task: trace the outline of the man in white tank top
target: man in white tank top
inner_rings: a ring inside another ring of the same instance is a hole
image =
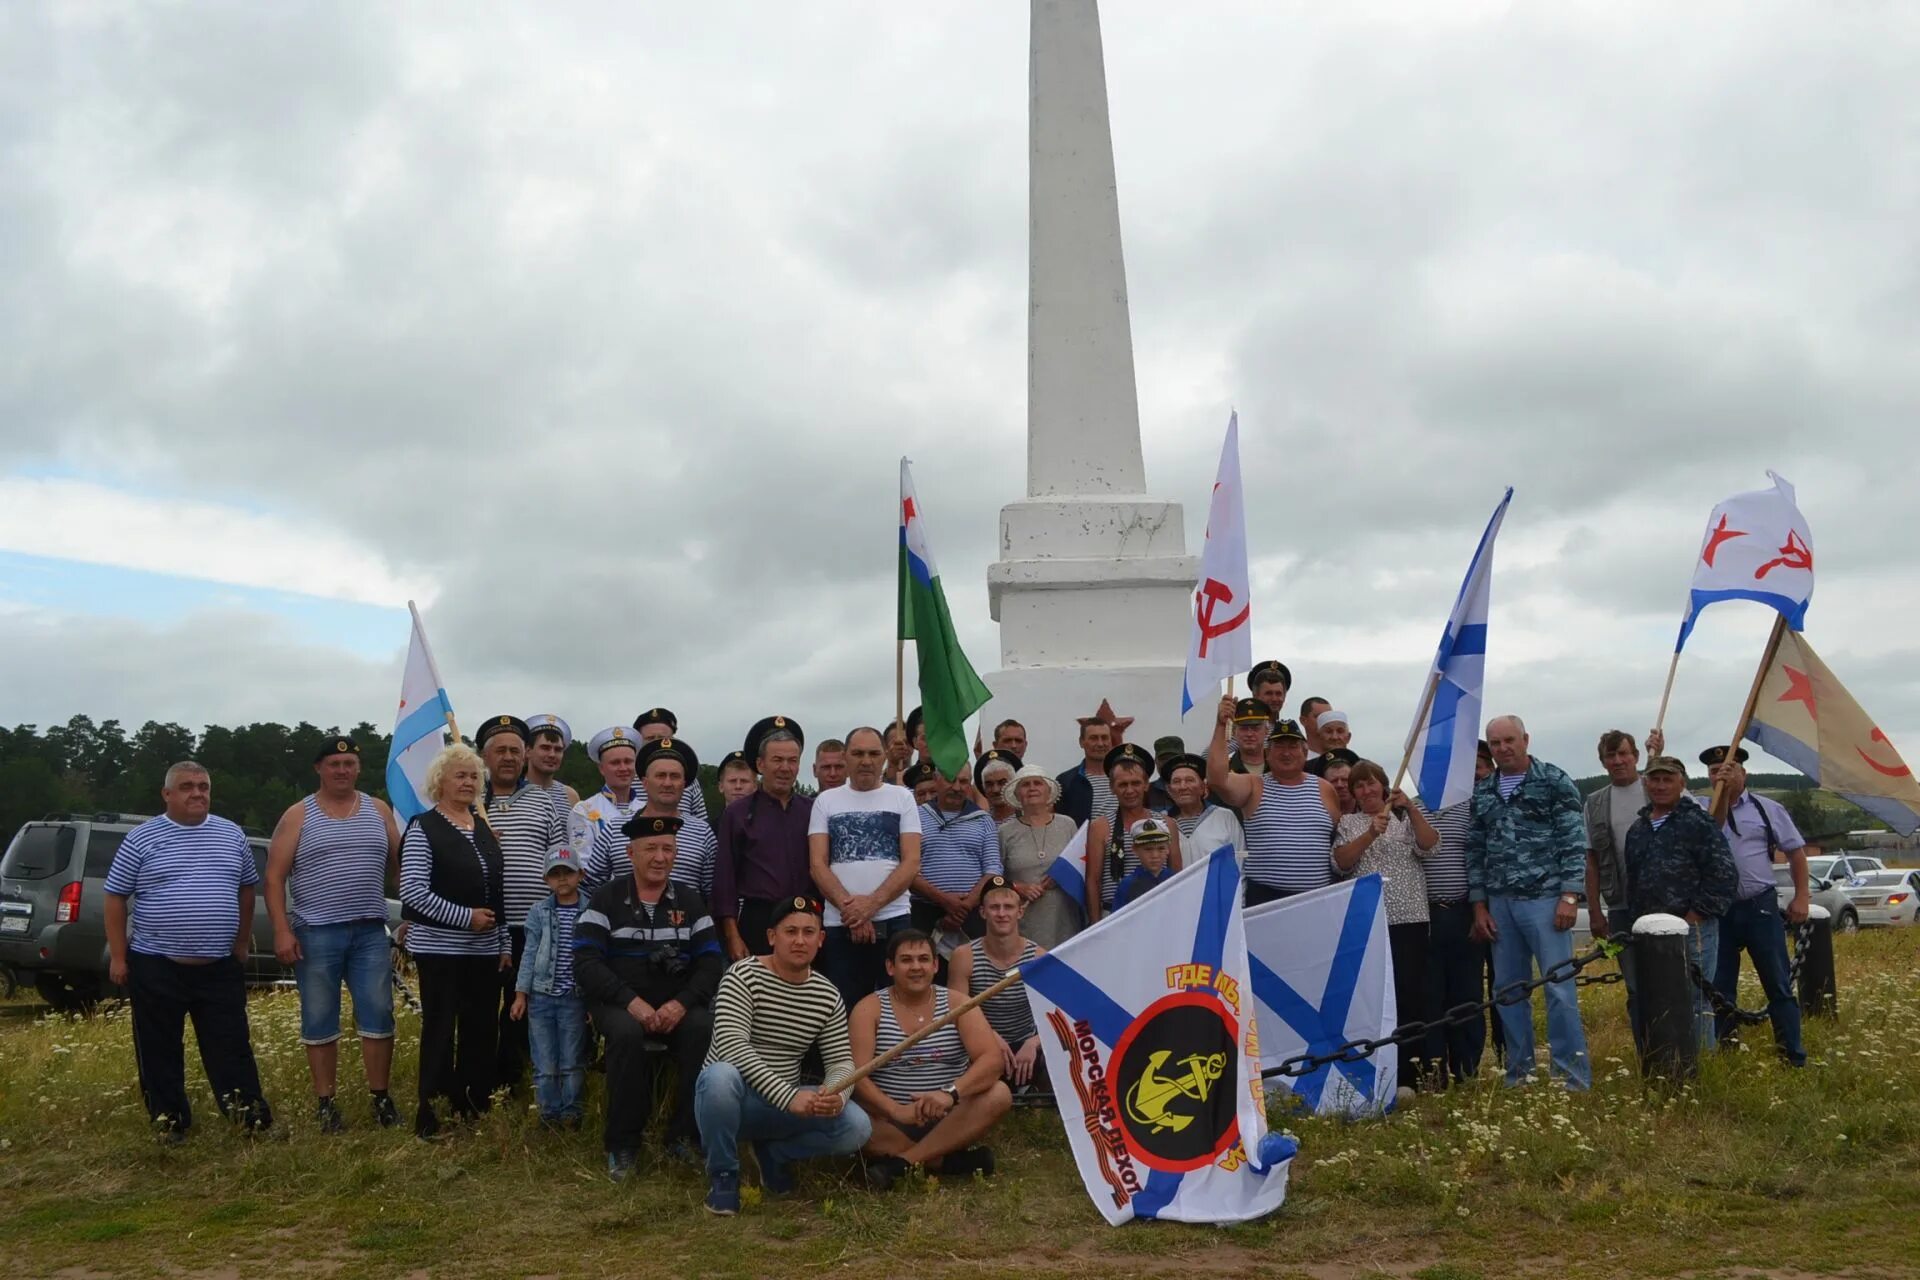
[[[942,1176],[962,1178],[995,1171],[991,1149],[974,1145],[1011,1106],[1011,1091],[1001,1077],[1003,1061],[998,1039],[979,1008],[967,1011],[955,1023],[933,1033],[856,1083],[853,1098],[872,1118],[872,1134],[866,1147],[869,1182],[885,1191],[914,1166]],[[889,938],[886,966],[891,985],[858,1001],[848,1021],[855,1065],[862,1066],[944,1017],[957,1005],[950,990],[934,983],[938,961],[930,935],[908,928]]]

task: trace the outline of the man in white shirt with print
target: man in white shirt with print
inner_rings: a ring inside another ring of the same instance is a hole
[[[876,728],[862,726],[846,735],[847,783],[816,796],[809,825],[809,851],[812,876],[825,901],[824,922],[826,934],[821,967],[849,1006],[879,987],[885,976],[885,947],[892,934],[911,925],[908,888],[920,870],[921,830],[919,811],[911,790],[883,781],[886,762],[884,738]]]

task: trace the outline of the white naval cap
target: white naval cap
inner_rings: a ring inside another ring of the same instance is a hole
[[[553,731],[558,733],[562,739],[563,750],[572,747],[573,737],[570,727],[564,719],[549,712],[528,716],[526,722],[531,733],[537,734],[543,731]]]
[[[637,752],[641,742],[639,733],[626,725],[616,725],[604,729],[594,735],[588,744],[588,754],[597,764],[603,751],[610,746],[625,746]]]

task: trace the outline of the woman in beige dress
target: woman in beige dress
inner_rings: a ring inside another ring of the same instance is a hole
[[[1029,765],[1019,770],[1007,787],[1019,811],[998,828],[1003,866],[1027,904],[1021,927],[1023,935],[1047,950],[1077,933],[1084,925],[1081,905],[1048,877],[1048,870],[1072,839],[1078,827],[1070,817],[1053,812],[1059,797],[1059,784],[1042,769]]]

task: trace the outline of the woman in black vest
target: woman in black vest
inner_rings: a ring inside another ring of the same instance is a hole
[[[399,893],[408,930],[406,942],[419,968],[422,1018],[416,1136],[432,1139],[440,1129],[432,1100],[444,1097],[455,1117],[472,1118],[488,1108],[493,1080],[501,970],[511,965],[511,939],[505,924],[502,851],[477,807],[485,773],[479,756],[465,745],[453,745],[435,757],[426,777],[426,797],[434,806],[411,820],[401,844]]]

